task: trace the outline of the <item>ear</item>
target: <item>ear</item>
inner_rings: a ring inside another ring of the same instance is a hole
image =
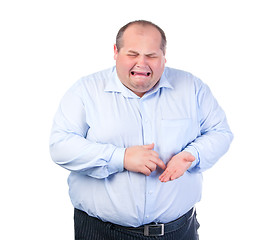
[[[118,51],[116,44],[114,44],[114,60],[116,60],[117,59]]]

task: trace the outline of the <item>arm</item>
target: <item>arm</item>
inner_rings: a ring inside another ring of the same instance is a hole
[[[197,111],[199,118],[200,130],[200,134],[193,142],[189,143],[183,151],[174,156],[169,162],[165,171],[159,178],[162,182],[173,180],[183,175],[185,171],[194,172],[202,172],[208,169],[214,165],[220,157],[226,153],[233,138],[233,136],[229,128],[224,112],[218,104],[216,100],[213,96],[208,86],[198,81],[196,87]]]
[[[59,165],[69,170],[81,173],[96,178],[105,178],[114,173],[124,171],[123,164],[125,148],[119,148],[110,144],[103,144],[95,142],[96,141],[87,140],[86,137],[89,127],[86,121],[85,107],[81,97],[82,95],[79,85],[76,85],[67,92],[61,101],[59,108],[54,119],[50,140],[50,151],[53,161]]]
[[[200,128],[200,135],[191,143],[183,150],[189,152],[197,159],[193,163],[189,169],[190,172],[202,172],[212,167],[228,150],[233,138],[233,135],[231,131],[227,122],[226,116],[223,110],[213,96],[208,86],[202,83],[199,83],[200,85],[197,92],[197,103],[199,116]]]

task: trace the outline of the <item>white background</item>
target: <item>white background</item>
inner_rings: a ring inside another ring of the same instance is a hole
[[[273,239],[272,228],[273,201],[272,182],[272,122],[273,38],[272,34],[273,8],[269,0],[246,0],[170,1],[152,0],[125,1],[49,0],[45,1],[31,0],[20,1],[11,0],[0,2],[0,74],[1,84],[0,89],[1,133],[0,214],[1,222],[0,239],[73,240],[73,209],[68,196],[67,177],[69,172],[54,164],[49,156],[48,143],[52,121],[61,97],[70,86],[82,76],[107,68],[115,64],[113,57],[113,46],[118,29],[129,21],[139,19],[151,20],[164,29],[168,38],[167,65],[173,67],[189,71],[207,83],[224,109],[235,137],[229,152],[211,169],[204,173],[204,185],[202,201],[197,205],[198,219],[201,225],[199,232],[201,240]]]

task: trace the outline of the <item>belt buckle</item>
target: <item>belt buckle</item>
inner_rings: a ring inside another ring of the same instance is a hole
[[[164,224],[151,224],[147,225],[144,225],[144,236],[163,236],[164,234]]]

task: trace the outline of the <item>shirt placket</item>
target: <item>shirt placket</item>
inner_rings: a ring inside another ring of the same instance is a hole
[[[153,212],[155,201],[156,201],[155,196],[155,186],[157,177],[155,176],[156,172],[152,172],[150,175],[145,177],[146,179],[145,184],[146,182],[145,191],[145,196],[144,215],[143,224],[149,223],[153,221]],[[141,99],[140,104],[140,110],[142,119],[143,143],[144,145],[151,144],[154,142],[153,130],[153,126],[152,122],[153,120],[151,116],[151,110],[153,109],[150,101],[143,99]]]

